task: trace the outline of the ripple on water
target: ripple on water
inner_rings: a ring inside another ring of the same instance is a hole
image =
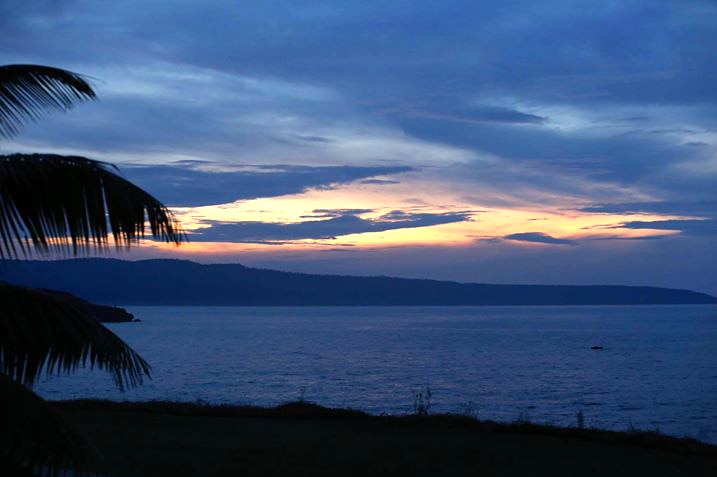
[[[146,358],[153,367],[153,381],[120,395],[105,374],[83,371],[71,376],[47,379],[38,386],[39,393],[50,399],[89,397],[138,400],[163,399],[268,405],[299,398],[302,392],[305,398],[330,406],[352,407],[373,412],[402,413],[412,411],[415,391],[431,388],[436,413],[471,408],[485,419],[512,420],[528,415],[532,421],[574,426],[577,412],[582,411],[588,425],[623,430],[630,427],[650,429],[717,442],[717,306],[639,306],[635,307],[450,307],[330,308],[133,307],[129,308],[142,322],[109,326]],[[597,343],[606,348],[600,353],[589,348]]]

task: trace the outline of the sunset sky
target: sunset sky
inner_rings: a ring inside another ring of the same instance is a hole
[[[432,278],[498,283],[637,284],[668,286],[717,293],[717,56],[717,3],[713,1],[444,1],[440,2],[274,1],[3,1],[0,5],[0,64],[38,62],[87,74],[101,99],[65,114],[48,116],[0,146],[0,152],[50,152],[81,155],[118,164],[124,175],[175,209],[191,242],[178,248],[148,242],[123,258],[174,257],[206,262],[232,262],[291,271]]]

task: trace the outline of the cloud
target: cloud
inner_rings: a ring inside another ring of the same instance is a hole
[[[614,213],[618,214],[631,213],[651,213],[673,215],[712,215],[717,214],[717,201],[704,200],[688,202],[682,201],[636,202],[617,203],[607,204],[598,204],[587,207],[580,208],[579,211],[594,213]]]
[[[372,209],[314,209],[311,215],[302,216],[302,218],[335,218],[347,215],[358,215],[367,214],[375,211]]]
[[[706,220],[693,220],[689,219],[681,220],[674,220],[642,221],[634,221],[626,222],[615,226],[612,228],[644,229],[657,230],[668,230],[679,231],[685,235],[708,236],[717,236],[717,220],[712,219]]]
[[[667,235],[647,235],[645,236],[637,236],[633,237],[629,236],[614,236],[596,237],[592,237],[586,240],[607,241],[643,241],[662,240],[668,237]]]
[[[544,124],[548,118],[534,114],[523,112],[510,107],[480,105],[476,106],[456,105],[442,105],[434,103],[426,107],[408,105],[392,107],[384,106],[375,112],[383,114],[396,115],[408,118],[421,118],[466,123],[489,123],[522,125],[529,124],[537,125]]]
[[[276,165],[246,165],[239,167],[220,167],[218,171],[210,169],[211,163],[196,163],[192,162],[172,165],[137,166],[123,166],[122,171],[126,177],[171,206],[198,206],[227,203],[239,200],[295,194],[314,188],[329,189],[342,184],[346,184],[366,178],[410,172],[412,168],[400,166],[320,166]]]
[[[331,140],[327,138],[319,136],[296,135],[295,137],[303,141],[310,142],[326,143],[331,142]]]
[[[556,245],[574,245],[576,242],[572,240],[555,238],[542,232],[525,232],[523,233],[517,233],[504,236],[504,239],[517,241]]]
[[[363,213],[363,210],[340,210],[336,211],[314,211],[331,218],[294,223],[272,223],[251,221],[237,222],[206,221],[207,227],[201,228],[193,232],[189,238],[193,241],[229,242],[270,243],[284,243],[288,241],[313,239],[318,240],[332,239],[344,235],[386,231],[407,228],[425,227],[467,221],[471,220],[471,212],[429,213],[412,213],[401,211],[393,211],[377,218],[366,219],[359,217],[358,213]]]
[[[391,185],[403,165],[419,167],[384,192],[398,190],[413,203],[448,208],[458,195],[472,208],[493,207],[590,213],[643,213],[715,219],[717,176],[717,89],[713,45],[717,43],[717,5],[713,0],[604,2],[559,0],[474,3],[468,0],[367,2],[340,0],[327,4],[305,0],[253,2],[183,0],[175,2],[94,2],[0,1],[0,38],[4,63],[29,61],[69,68],[90,75],[102,100],[80,106],[68,115],[53,115],[30,127],[13,142],[2,143],[3,151],[42,151],[79,154],[123,165],[126,176],[170,204],[192,206],[295,193],[312,188],[330,188],[338,184]],[[624,271],[614,271],[618,249],[653,247],[650,261],[635,251],[632,272],[647,282],[658,272],[671,276],[671,267],[658,268],[666,241],[677,255],[692,247],[712,247],[710,224],[684,222],[648,226],[684,232],[666,240],[602,239],[599,260],[580,271],[587,280],[600,266],[620,279]],[[316,212],[326,230],[300,232],[309,225],[267,224],[269,236],[325,236],[351,229],[371,229],[361,212]],[[598,243],[580,239],[581,247],[518,247],[503,240],[491,245],[557,255],[541,262],[546,269],[581,258],[583,248]],[[445,266],[412,251],[399,267],[430,276],[443,268],[448,277],[463,260]],[[209,223],[204,232],[261,236],[261,222],[246,227]],[[679,275],[682,281],[715,280],[699,255],[693,268]],[[397,271],[398,265],[378,254],[371,265]],[[521,239],[545,243],[564,239],[528,236]],[[492,274],[513,273],[505,265],[495,265]],[[636,230],[649,225],[635,221],[625,225]],[[128,167],[127,163],[152,164],[142,168]],[[276,15],[288,8],[297,15]]]
[[[451,0],[427,7],[401,0],[380,8],[372,3],[340,2],[329,7],[298,1],[301,18],[275,16],[279,3],[252,5],[220,0],[209,5],[187,0],[170,9],[160,2],[140,5],[135,1],[96,4],[43,2],[33,7],[11,2],[0,9],[0,40],[7,50],[7,60],[29,58],[78,69],[96,78],[102,101],[65,116],[52,116],[20,138],[39,145],[68,147],[94,154],[102,152],[104,160],[124,162],[123,153],[164,155],[181,154],[230,162],[375,164],[382,160],[440,165],[488,155],[526,171],[551,167],[551,179],[542,178],[531,187],[580,196],[597,202],[600,185],[640,185],[659,198],[707,197],[716,182],[700,173],[705,167],[678,177],[672,171],[677,164],[711,159],[717,92],[712,81],[717,71],[709,46],[717,41],[712,1],[655,4],[640,0],[617,6],[585,1],[518,2],[511,10],[493,3]],[[491,184],[477,159],[463,176],[477,188]],[[534,178],[521,170],[501,180],[505,188],[518,191]],[[569,186],[577,173],[583,178],[579,188]],[[436,173],[430,180],[451,180]]]
[[[401,182],[399,181],[394,180],[378,179],[367,179],[360,181],[361,184],[372,185],[385,185],[398,184]]]

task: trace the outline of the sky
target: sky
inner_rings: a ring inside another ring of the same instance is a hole
[[[118,2],[1,0],[0,5],[0,64],[39,63],[70,69],[88,76],[100,99],[45,118],[0,145],[0,152],[49,152],[81,155],[118,164],[122,174],[172,207],[191,240],[179,248],[148,241],[122,258],[172,257],[314,273],[397,276],[491,283],[666,285],[717,294],[717,55],[717,2],[711,1],[416,1],[126,1]]]

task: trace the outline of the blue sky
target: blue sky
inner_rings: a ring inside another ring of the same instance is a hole
[[[717,61],[717,3],[710,1],[379,2],[91,1],[4,1],[0,5],[0,63],[41,63],[67,68],[89,76],[101,99],[67,114],[47,117],[10,142],[0,144],[2,152],[43,151],[74,153],[118,163],[124,174],[176,209],[190,232],[191,246],[170,250],[150,243],[126,257],[179,256],[204,261],[231,261],[296,271],[412,276],[486,282],[645,284],[692,288],[717,294],[715,239],[717,235]]]

